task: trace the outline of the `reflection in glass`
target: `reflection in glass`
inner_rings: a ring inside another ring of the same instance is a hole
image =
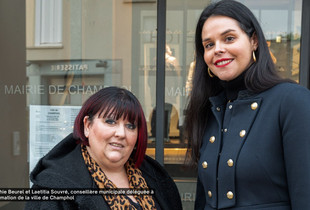
[[[99,1],[85,1],[79,0],[70,2],[62,1],[62,22],[57,25],[62,28],[62,36],[51,45],[37,44],[38,39],[36,22],[40,22],[35,15],[35,0],[28,0],[27,5],[27,75],[28,79],[27,100],[27,105],[79,106],[91,95],[102,87],[114,85],[125,87],[133,92],[140,99],[147,121],[149,138],[147,154],[155,158],[156,128],[156,70],[157,12],[156,1],[115,1],[111,0]],[[175,177],[184,203],[184,209],[193,209],[193,204],[195,197],[195,171],[186,171],[183,166],[187,142],[183,134],[183,122],[187,98],[191,91],[191,86],[195,63],[194,58],[194,45],[195,29],[198,18],[203,8],[213,1],[183,0],[167,0],[166,31],[165,107],[164,160],[165,166],[170,174]],[[253,11],[263,28],[273,60],[280,74],[298,81],[299,77],[299,71],[301,20],[301,8],[302,0],[260,0],[239,0]],[[49,6],[44,9],[49,10]]]

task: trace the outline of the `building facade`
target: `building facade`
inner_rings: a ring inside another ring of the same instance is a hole
[[[147,121],[149,138],[147,154],[158,160],[167,170],[177,183],[185,209],[192,209],[195,198],[196,171],[185,169],[184,164],[187,142],[183,135],[184,110],[191,90],[191,77],[193,69],[194,49],[194,36],[196,24],[201,12],[213,0],[65,0],[28,0],[24,2],[5,0],[0,2],[0,25],[5,29],[1,34],[1,46],[7,46],[0,51],[4,66],[1,81],[1,107],[2,131],[1,166],[8,169],[2,175],[1,187],[29,187],[28,174],[37,160],[66,135],[72,131],[72,120],[83,103],[88,97],[103,87],[112,86],[120,86],[132,91],[139,99],[143,107]],[[251,9],[259,21],[265,34],[271,55],[278,71],[282,76],[290,78],[309,88],[310,16],[307,12],[310,8],[310,3],[305,0],[239,0]],[[7,202],[0,204],[0,210],[12,205],[23,205]]]

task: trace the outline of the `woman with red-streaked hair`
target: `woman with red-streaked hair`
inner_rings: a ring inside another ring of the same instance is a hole
[[[44,157],[40,160],[31,174],[34,189],[70,189],[80,188],[87,189],[95,188],[104,189],[101,194],[94,195],[84,194],[74,195],[74,200],[38,201],[27,202],[26,209],[182,209],[181,200],[176,185],[168,174],[160,164],[151,158],[145,155],[147,144],[147,130],[145,117],[141,106],[138,100],[130,91],[117,87],[109,87],[100,90],[89,98],[83,105],[75,120],[74,131],[57,145]],[[126,194],[117,194],[125,189]],[[112,195],[109,191],[118,192]]]

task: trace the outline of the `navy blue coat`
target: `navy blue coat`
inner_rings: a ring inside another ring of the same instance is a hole
[[[296,84],[283,83],[259,94],[254,94],[246,90],[239,92],[238,98],[230,103],[226,103],[224,93],[210,98],[212,106],[212,113],[206,129],[200,153],[200,159],[198,163],[198,172],[197,193],[195,209],[243,209],[250,210],[257,209],[280,210],[303,210],[310,209],[310,91]]]

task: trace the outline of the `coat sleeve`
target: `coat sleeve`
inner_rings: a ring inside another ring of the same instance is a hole
[[[199,176],[197,179],[196,193],[195,204],[195,209],[204,209],[206,204],[205,195],[204,189],[202,184],[199,179]]]
[[[310,209],[309,195],[310,189],[310,184],[309,180],[310,174],[310,91],[305,88],[299,87],[288,92],[281,102],[280,117],[280,121],[282,130],[284,158],[286,169],[290,200],[291,202],[292,210],[303,209]]]
[[[162,210],[181,210],[183,209],[180,195],[176,184],[165,169],[155,160],[148,156],[145,156],[143,163],[140,168],[147,183],[149,187],[155,191],[155,197]]]

